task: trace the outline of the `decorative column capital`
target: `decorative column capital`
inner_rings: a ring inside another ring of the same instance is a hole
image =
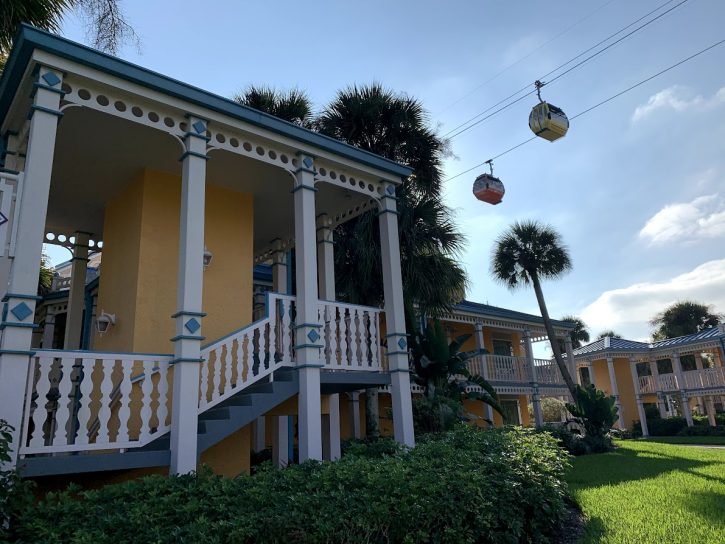
[[[298,162],[297,168],[294,173],[297,174],[303,172],[313,175],[317,174],[315,167],[315,157],[308,153],[299,151],[297,152]]]

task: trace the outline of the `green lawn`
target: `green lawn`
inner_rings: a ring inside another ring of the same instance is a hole
[[[715,436],[674,436],[672,437],[652,437],[646,440],[653,442],[672,444],[688,444],[711,445],[721,445],[725,446],[725,437]]]
[[[574,496],[588,519],[583,543],[706,543],[721,544],[725,542],[725,449],[690,447],[644,441],[619,441],[617,452],[579,457],[573,461],[573,467],[567,478]]]

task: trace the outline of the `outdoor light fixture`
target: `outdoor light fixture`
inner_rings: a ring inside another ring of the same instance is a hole
[[[213,254],[210,252],[206,246],[204,246],[203,259],[203,267],[205,271],[209,266],[213,258]]]
[[[108,331],[110,327],[115,325],[116,318],[115,314],[109,314],[103,311],[102,311],[100,316],[96,320],[96,327],[99,334],[102,335]]]

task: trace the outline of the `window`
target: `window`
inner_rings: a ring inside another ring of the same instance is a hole
[[[505,419],[505,424],[510,425],[521,425],[519,406],[519,400],[502,400],[500,403]]]
[[[512,343],[508,340],[503,340],[493,339],[493,352],[495,355],[512,356],[513,354]]]

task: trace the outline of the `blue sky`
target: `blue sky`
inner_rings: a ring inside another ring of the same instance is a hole
[[[583,316],[594,334],[611,327],[630,338],[645,339],[651,332],[646,320],[669,303],[682,298],[693,298],[725,309],[725,44],[574,121],[566,137],[554,144],[538,139],[495,161],[495,171],[508,188],[503,203],[494,207],[477,202],[471,194],[471,183],[480,169],[446,183],[446,198],[469,242],[462,259],[472,281],[468,299],[538,314],[533,291],[511,292],[490,280],[489,261],[493,239],[514,219],[539,219],[559,229],[570,249],[575,268],[566,277],[543,285],[552,317],[570,313]],[[227,97],[251,83],[306,90],[320,108],[344,85],[376,81],[420,99],[431,113],[431,122],[444,133],[663,3],[659,0],[463,1],[426,1],[311,2],[163,1],[123,0],[122,5],[141,39],[140,51],[129,45],[120,53],[123,58]],[[725,3],[719,0],[690,0],[671,13],[544,89],[543,96],[572,115],[725,37]],[[451,141],[452,155],[444,166],[449,178],[530,137],[526,118],[536,99],[530,97]],[[62,30],[68,38],[86,41],[81,20],[69,14]],[[480,85],[511,64],[516,63],[489,84]],[[54,260],[65,259],[68,253],[53,253]]]

